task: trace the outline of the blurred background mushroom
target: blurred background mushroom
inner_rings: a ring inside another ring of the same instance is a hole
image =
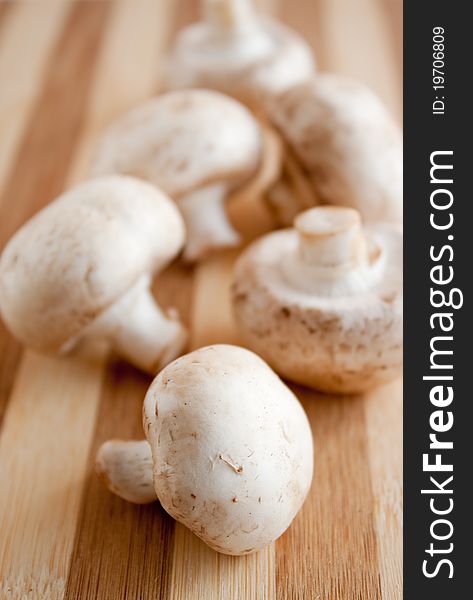
[[[170,51],[164,82],[167,89],[196,87],[215,89],[236,97],[254,107],[260,106],[263,100],[279,93],[311,77],[315,70],[315,59],[307,42],[294,31],[275,19],[257,14],[251,0],[202,0],[202,20],[185,28],[178,33]]]
[[[157,97],[134,109],[111,125],[103,135],[92,166],[92,175],[119,173],[140,177],[156,185],[177,202],[186,223],[187,233],[183,257],[189,261],[199,260],[215,250],[239,245],[241,241],[240,233],[234,228],[226,213],[226,201],[233,192],[245,197],[245,212],[252,211],[252,204],[261,203],[265,191],[275,180],[279,173],[279,153],[272,148],[276,143],[269,134],[264,135],[261,126],[249,110],[235,100],[218,92],[203,90],[178,90]],[[259,177],[260,165],[266,165],[264,177]],[[256,177],[259,186],[250,185]],[[250,215],[246,214],[245,220],[251,221]]]
[[[337,75],[324,73],[307,82],[291,88],[267,104],[268,114],[287,144],[286,160],[282,178],[269,193],[269,200],[278,213],[283,224],[288,225],[298,212],[313,205],[349,206],[359,211],[365,222],[387,221],[402,224],[403,204],[403,160],[402,137],[400,128],[378,97],[362,83]]]

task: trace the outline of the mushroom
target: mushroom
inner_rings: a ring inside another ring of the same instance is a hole
[[[144,399],[143,422],[147,442],[123,442],[115,440],[107,442],[99,449],[96,462],[97,471],[111,491],[126,499],[140,503],[158,499],[166,511],[218,552],[235,555],[249,554],[274,541],[287,529],[301,507],[310,487],[313,469],[313,446],[310,426],[303,409],[295,396],[261,358],[246,349],[228,345],[213,345],[191,352],[168,365],[153,381]],[[154,479],[155,496],[151,492],[150,483]]]
[[[150,291],[151,277],[171,261],[182,248],[185,232],[183,221],[173,202],[163,193],[148,183],[130,177],[112,176],[88,181],[66,192],[22,226],[7,244],[0,259],[0,311],[7,326],[15,337],[28,347],[44,353],[63,353],[72,349],[80,339],[97,337],[109,339],[117,352],[136,366],[154,374],[163,366],[179,355],[186,341],[186,332],[173,311],[163,314]]]
[[[264,97],[275,95],[311,77],[315,70],[314,57],[307,43],[293,31],[273,19],[259,17],[254,11],[251,0],[203,0],[203,20],[186,28],[179,33],[170,53],[164,82],[167,89],[198,87],[217,89],[251,104],[260,104]]]
[[[311,205],[339,205],[352,207],[359,211],[364,221],[371,222],[379,221],[402,222],[403,179],[402,137],[399,128],[378,98],[364,85],[337,75],[321,74],[312,80],[294,87],[269,102],[267,106],[268,113],[289,147],[289,164],[284,171],[287,177],[285,194],[280,184],[269,194],[269,198],[276,206],[279,213],[283,212],[291,218],[301,210],[308,204],[294,188],[304,178],[312,192]],[[289,226],[292,221],[285,221],[284,225]],[[290,160],[293,152],[295,160]]]
[[[226,198],[256,175],[260,165],[264,161],[265,145],[261,127],[251,113],[240,103],[217,92],[201,90],[187,90],[167,93],[149,101],[133,110],[114,123],[102,138],[92,170],[93,175],[116,173],[133,175],[149,181],[167,193],[177,202],[186,223],[188,235],[183,257],[190,261],[200,259],[216,248],[236,246],[240,243],[240,235],[231,224],[225,211]],[[273,151],[273,173],[262,190],[258,189],[257,197],[263,197],[266,190],[278,176],[278,156]],[[275,143],[272,137],[268,143]]]
[[[360,215],[354,209],[341,207],[316,207],[301,213],[296,219],[294,228],[270,233],[252,244],[240,257],[236,264],[232,289],[232,302],[239,330],[248,346],[263,357],[280,375],[292,381],[328,392],[341,393],[358,393],[394,378],[401,372],[402,360],[402,235],[398,226],[391,224],[373,224],[362,229]]]

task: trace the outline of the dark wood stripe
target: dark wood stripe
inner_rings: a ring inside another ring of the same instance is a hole
[[[4,325],[0,318],[0,414],[0,429],[2,423],[16,368],[21,352],[20,347],[11,337],[6,330]],[[0,0],[0,37],[2,34],[2,29],[8,25],[8,15],[10,15],[14,3]],[[0,226],[5,216],[2,211]]]
[[[76,2],[71,5],[71,11],[61,36],[52,53],[40,95],[33,110],[23,139],[16,156],[14,166],[5,185],[1,204],[2,214],[0,229],[0,249],[19,226],[63,190],[68,170],[84,119],[86,102],[94,69],[95,57],[99,48],[104,23],[109,6],[109,2]]]
[[[93,471],[94,457],[100,444],[109,438],[143,439],[141,420],[142,402],[150,380],[126,364],[112,360],[108,366],[90,459],[89,473],[84,485],[84,494],[64,600],[80,600],[102,598],[162,598],[167,582],[173,521],[161,508],[159,503],[143,506],[137,506],[122,500],[107,491]]]
[[[387,28],[389,31],[390,39],[395,57],[396,70],[396,74],[399,80],[399,83],[402,87],[403,73],[403,5],[402,0],[380,0],[387,20]]]
[[[16,371],[20,358],[22,352],[20,344],[17,343],[7,331],[2,321],[0,319],[0,431],[10,395]]]
[[[71,10],[64,28],[51,54],[40,94],[34,107],[5,186],[0,203],[1,214],[0,225],[0,251],[19,226],[62,191],[77,141],[82,127],[86,103],[94,69],[95,58],[101,41],[103,27],[109,7],[109,2],[71,2]],[[0,331],[0,424],[8,401],[21,351],[19,346],[0,324]]]
[[[317,66],[318,70],[325,70],[327,67],[324,32],[323,27],[321,27],[322,19],[322,14],[320,0],[299,0],[298,4],[288,0],[282,0],[278,15],[282,22],[299,32],[309,44],[316,56]]]
[[[375,507],[372,489],[363,399],[359,397],[340,398],[320,395],[298,388],[296,392],[302,402],[310,420],[315,440],[315,475],[310,494],[302,510],[288,531],[276,542],[277,568],[277,598],[300,600],[311,598],[322,600],[382,600],[374,513]]]
[[[170,42],[172,43],[175,33],[180,29],[195,21],[199,20],[201,15],[200,4],[200,0],[178,0],[176,3],[177,5],[173,27],[170,31]]]
[[[0,1],[0,27],[1,27],[5,19],[5,18],[12,7],[13,3],[9,1],[1,0]],[[0,34],[1,36],[1,32],[0,30]]]

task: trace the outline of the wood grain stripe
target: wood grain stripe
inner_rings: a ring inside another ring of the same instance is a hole
[[[92,467],[96,451],[103,441],[116,437],[124,439],[140,439],[144,436],[141,421],[141,410],[143,399],[150,382],[149,378],[123,363],[111,361],[108,365],[87,476],[83,486],[85,490],[65,596],[65,600],[94,600],[98,598],[162,598],[162,589],[166,588],[167,564],[173,521],[160,507],[158,503],[141,507],[122,500],[108,492],[96,476]]]
[[[378,550],[383,600],[401,600],[403,591],[403,541],[402,537],[403,519],[402,509],[403,503],[403,476],[402,381],[396,381],[389,385],[374,391],[365,398],[365,408],[369,455],[369,461],[374,500],[374,511],[378,543]]]
[[[0,202],[3,217],[0,221],[0,250],[24,221],[62,191],[70,161],[80,130],[91,77],[103,26],[109,5],[105,2],[95,3],[74,3],[65,26],[47,65],[41,93],[33,109],[21,143],[15,158],[15,163],[4,186]],[[7,332],[2,322],[0,326],[0,353],[4,358],[0,374],[0,417],[4,414],[19,357],[21,352],[17,343]]]
[[[227,251],[207,260],[196,267],[192,307],[191,348],[195,349],[210,344],[220,343],[239,344],[239,339],[234,323],[230,301],[230,289],[232,278],[232,271],[233,265],[239,253],[238,251]]]
[[[403,545],[402,535],[403,521],[402,506],[403,500],[402,419],[403,415],[402,402],[402,382],[398,381],[383,389],[376,390],[367,397],[365,407],[370,453],[370,464],[375,502],[378,537],[379,558],[383,599],[401,600],[403,591]],[[403,0],[381,0],[386,17],[395,55],[398,80],[402,91],[403,61]]]
[[[312,426],[315,442],[315,475],[310,494],[302,510],[289,530],[277,541],[278,589],[277,598],[296,600],[310,599],[325,600],[381,600],[381,595],[374,513],[374,501],[370,477],[368,448],[363,397],[344,398],[319,395],[297,387],[296,392],[303,404]]]
[[[12,3],[4,0],[0,0],[0,28],[2,25],[2,23],[5,19],[9,10],[12,6]]]
[[[320,26],[322,16],[321,11],[320,0],[299,0],[298,5],[285,1],[281,3],[278,9],[277,15],[283,22],[296,31],[308,42],[315,55],[318,69],[324,69],[323,44],[320,42],[323,35],[323,27]]]
[[[53,600],[62,598],[80,502],[82,481],[90,437],[93,430],[97,396],[100,388],[104,353],[100,351],[89,360],[45,358],[26,351],[14,384],[0,441],[0,461],[2,465],[0,499],[1,531],[6,542],[2,547],[0,562],[2,577],[0,596],[18,599],[27,597]],[[23,221],[61,191],[80,128],[96,56],[110,3],[77,3],[72,5],[70,14],[47,67],[42,89],[35,104],[12,170],[4,188],[0,232],[1,245]],[[16,345],[2,338],[2,348],[10,356]]]
[[[77,2],[72,5],[72,9],[60,39],[53,52],[40,95],[32,113],[25,135],[15,158],[15,163],[3,191],[2,210],[6,218],[2,219],[0,227],[0,247],[4,246],[7,240],[22,223],[62,191],[69,166],[81,128],[96,57],[110,2]]]
[[[182,28],[200,19],[201,13],[201,0],[175,0],[175,11],[173,17],[173,21],[169,29],[168,47],[170,47],[174,41],[174,35]]]
[[[120,0],[114,7],[104,40],[102,52],[95,69],[94,82],[82,132],[75,154],[74,163],[69,173],[67,184],[71,185],[87,176],[95,148],[99,138],[103,131],[115,118],[150,96],[156,91],[163,62],[163,51],[169,35],[169,24],[172,14],[172,5],[167,2],[157,2],[153,0]]]
[[[23,2],[9,3],[10,8],[6,14],[0,37],[0,79],[2,83],[0,97],[0,210],[2,205],[2,190],[25,132],[32,111],[39,95],[51,56],[51,52],[64,25],[65,19],[70,9],[70,4],[56,0],[44,0],[33,3]]]
[[[325,41],[330,61],[327,67],[331,70],[343,73],[360,80],[369,86],[380,96],[390,109],[393,114],[399,118],[401,113],[401,94],[396,76],[394,54],[391,46],[387,41],[388,37],[387,24],[384,13],[378,0],[359,0],[355,3],[351,0],[321,0],[322,23],[326,34]]]
[[[52,53],[42,85],[42,91],[33,109],[22,141],[15,157],[15,163],[3,188],[0,200],[2,215],[0,222],[0,250],[8,239],[24,221],[61,191],[65,179],[70,158],[78,135],[95,56],[100,38],[101,28],[106,11],[107,3],[89,4],[79,3],[74,5],[61,36]],[[0,354],[4,357],[0,374],[0,420],[5,411],[16,368],[21,352],[19,346],[6,331],[3,322],[0,326]],[[77,86],[69,85],[71,74],[76,79]]]
[[[395,59],[399,88],[402,89],[403,69],[403,4],[402,0],[380,0],[387,19],[389,35],[393,48]]]
[[[100,388],[103,360],[102,353],[89,360],[49,358],[26,352],[20,366],[6,415],[0,441],[0,527],[3,536],[0,546],[0,597],[12,600],[58,600],[62,599],[79,507],[89,439],[94,427],[95,400]]]
[[[8,226],[12,206],[18,202],[11,180],[7,189],[2,193],[8,173],[14,162],[14,158],[25,131],[28,127],[30,113],[35,110],[35,103],[47,69],[51,69],[51,52],[63,26],[69,7],[64,3],[47,1],[43,3],[8,3],[8,11],[4,12],[3,29],[0,38],[0,81],[9,83],[1,86],[0,103],[0,208],[2,215],[0,222],[0,250],[15,225]],[[0,410],[0,428],[21,351],[19,346],[11,337],[0,320]],[[39,164],[25,164],[28,171],[17,172],[17,178],[27,179],[34,169],[39,170]],[[44,7],[48,9],[46,16]],[[24,145],[27,138],[23,138]]]
[[[253,0],[254,5],[256,9],[260,14],[265,15],[270,15],[275,16],[278,12],[281,4],[284,0]]]
[[[6,329],[2,321],[0,319],[0,355],[1,359],[0,364],[0,436],[2,429],[5,412],[7,408],[16,372],[20,359],[22,350],[20,345],[14,340]]]

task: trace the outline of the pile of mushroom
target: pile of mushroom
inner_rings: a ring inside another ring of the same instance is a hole
[[[274,541],[287,529],[302,505],[310,487],[313,467],[313,440],[307,418],[296,397],[276,375],[327,392],[358,393],[398,376],[402,363],[402,149],[401,133],[379,100],[363,86],[334,75],[315,75],[314,60],[307,44],[293,32],[273,20],[257,16],[248,0],[205,0],[203,21],[181,31],[170,53],[166,85],[171,90],[135,108],[112,124],[102,137],[91,170],[91,179],[64,193],[19,229],[0,256],[0,313],[10,332],[28,347],[46,353],[66,353],[89,338],[107,339],[118,353],[140,369],[156,375],[144,400],[145,441],[109,441],[98,450],[97,469],[109,488],[123,498],[140,504],[159,500],[166,511],[217,551],[234,555],[249,554]],[[239,331],[250,350],[226,345],[209,346],[181,357],[188,336],[174,309],[162,312],[150,290],[153,277],[181,254],[186,261],[198,261],[217,250],[234,246],[267,232],[242,252],[234,272],[232,300]],[[294,222],[293,228],[266,233]]]
[[[242,254],[237,263],[232,291],[233,304],[239,329],[249,347],[259,354],[280,374],[290,380],[328,392],[349,393],[361,392],[399,376],[402,364],[402,235],[397,226],[386,224],[373,225],[362,229],[359,214],[353,208],[321,207],[302,212],[296,219],[294,228],[271,233],[256,241]]]
[[[286,145],[282,178],[268,190],[267,198],[274,220],[259,228],[258,232],[274,228],[276,224],[288,226],[300,210],[322,204],[350,206],[360,211],[363,219],[369,221],[385,220],[398,223],[402,222],[402,140],[399,128],[377,96],[362,84],[338,75],[315,73],[315,60],[308,45],[296,34],[272,19],[260,17],[255,12],[250,0],[203,0],[203,20],[184,29],[179,33],[171,49],[164,84],[167,89],[201,87],[219,90],[244,101],[262,117],[276,126]]]
[[[235,100],[217,92],[200,90],[184,90],[164,94],[134,109],[114,123],[103,136],[92,169],[93,176],[115,173],[132,175],[147,180],[161,189],[177,202],[185,221],[188,233],[183,257],[190,261],[201,259],[214,249],[235,246],[240,243],[240,235],[230,222],[224,205],[233,191],[252,196],[245,206],[263,196],[267,186],[274,182],[279,173],[278,152],[271,147],[276,143],[270,135],[263,135],[263,130],[249,110]],[[255,178],[260,170],[264,170],[263,186],[250,186],[248,181]]]
[[[186,355],[169,364],[153,381],[144,399],[143,420],[146,441],[108,441],[100,448],[96,461],[97,471],[113,492],[132,502],[143,503],[159,500],[166,511],[218,552],[234,555],[249,554],[276,540],[288,527],[303,504],[311,483],[313,468],[313,446],[310,426],[303,409],[296,397],[262,359],[246,349],[228,345],[216,345],[203,348]]]
[[[184,29],[178,34],[170,54],[164,84],[167,89],[197,87],[216,89],[256,106],[260,105],[264,99],[271,97],[311,77],[315,70],[315,60],[307,43],[296,33],[275,20],[257,16],[250,0],[203,0],[203,20]]]
[[[0,259],[0,310],[5,323],[14,336],[29,348],[46,353],[63,353],[69,351],[83,338],[107,338],[119,354],[138,367],[154,374],[163,366],[180,354],[186,342],[187,333],[174,312],[163,313],[150,292],[151,277],[166,266],[180,251],[184,243],[185,229],[180,213],[168,197],[150,184],[130,177],[112,176],[88,181],[65,193],[37,214],[19,229],[6,246]]]

